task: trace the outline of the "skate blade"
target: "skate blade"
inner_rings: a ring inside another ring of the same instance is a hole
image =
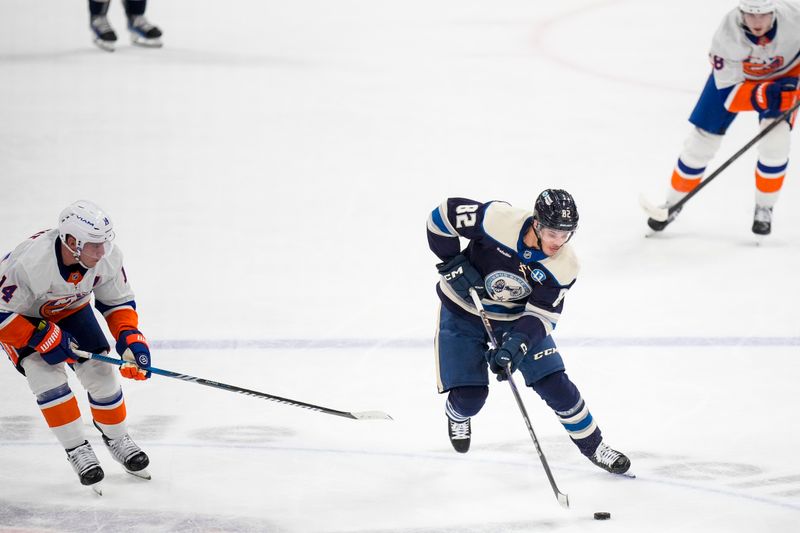
[[[93,43],[102,50],[109,52],[114,52],[115,48],[115,43],[112,41],[104,41],[100,39],[94,39]]]
[[[140,479],[151,480],[151,476],[147,469],[143,469],[138,471],[133,471],[125,469],[126,472],[131,475],[140,478]]]
[[[162,48],[163,44],[160,38],[153,39],[149,39],[142,37],[131,35],[131,41],[134,45],[146,48]]]

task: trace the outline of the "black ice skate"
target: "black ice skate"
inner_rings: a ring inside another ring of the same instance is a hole
[[[471,438],[471,422],[469,418],[462,422],[456,422],[448,417],[448,434],[452,445],[455,450],[460,453],[465,453],[469,450]]]
[[[765,207],[756,205],[754,215],[754,219],[752,227],[752,233],[759,235],[767,235],[771,233],[772,207]]]
[[[105,15],[93,15],[90,19],[90,27],[94,34],[94,43],[100,48],[106,51],[113,52],[117,36],[115,32],[109,23]]]
[[[136,15],[128,18],[128,29],[131,34],[131,40],[133,44],[145,47],[157,48],[163,45],[161,40],[162,34],[161,30],[157,27],[149,23],[147,19],[142,15]]]
[[[659,221],[652,218],[648,218],[647,224],[652,230],[657,232],[661,231],[669,224],[675,219],[680,212],[680,208],[673,212],[669,214],[669,215],[666,221]],[[666,208],[670,208],[668,204],[666,204],[660,207]]]
[[[149,464],[149,458],[143,450],[137,446],[128,434],[116,439],[110,439],[106,436],[102,435],[104,443],[114,459],[121,464],[127,472],[135,476],[145,479],[151,479],[150,475],[145,469]]]
[[[625,474],[629,469],[631,465],[630,461],[624,454],[613,449],[608,446],[602,441],[592,456],[588,456],[590,461],[599,467],[613,474]]]
[[[79,477],[81,484],[87,486],[94,485],[100,482],[104,477],[104,473],[90,444],[86,440],[84,443],[72,449],[66,450],[68,460]]]

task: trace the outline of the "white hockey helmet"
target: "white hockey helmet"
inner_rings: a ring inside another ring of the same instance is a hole
[[[70,248],[74,258],[80,262],[80,258],[87,243],[103,244],[103,255],[108,254],[113,246],[112,242],[115,236],[111,219],[100,207],[89,201],[79,200],[66,207],[60,214],[58,227],[61,240],[67,246],[67,235],[74,237],[76,241],[74,249]],[[82,266],[87,267],[82,262]],[[100,260],[101,256],[96,258]]]
[[[763,14],[775,12],[775,4],[773,0],[739,0],[739,8],[742,13],[755,14]]]

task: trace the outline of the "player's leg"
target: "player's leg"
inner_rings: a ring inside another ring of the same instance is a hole
[[[789,160],[791,124],[789,121],[783,121],[761,140],[757,146],[758,154],[758,159],[755,171],[755,181],[756,187],[754,220],[752,228],[753,232],[760,235],[766,235],[771,232],[772,212],[781,190]],[[772,123],[775,119],[762,119],[759,124],[762,130]]]
[[[102,49],[108,51],[113,51],[117,36],[107,19],[107,14],[109,7],[109,0],[89,0],[90,24],[90,29],[92,30],[95,44]]]
[[[138,45],[146,47],[161,47],[163,43],[161,42],[162,30],[149,22],[145,15],[147,0],[123,0],[128,23],[128,30],[130,31],[132,43]]]
[[[94,360],[91,360],[74,365],[76,375],[87,392],[94,424],[102,434],[103,440],[112,457],[123,465],[128,471],[135,472],[142,470],[149,464],[149,458],[130,438],[128,433],[126,404],[120,384],[116,366]],[[108,353],[110,349],[108,342],[93,313],[91,307],[87,306],[78,312],[60,321],[59,326],[74,337],[81,350],[93,353]]]
[[[707,167],[719,149],[723,136],[737,115],[727,110],[711,75],[708,80],[689,119],[692,127],[684,142],[684,146],[674,167],[663,207],[674,205],[700,184]],[[655,231],[661,231],[679,212],[674,212],[668,221],[664,222],[648,219],[648,225]]]
[[[520,369],[528,385],[541,397],[554,412],[572,440],[582,453],[595,464],[612,473],[624,473],[630,468],[630,461],[625,455],[610,448],[603,441],[601,430],[593,418],[577,387],[569,378],[565,372],[563,362],[552,337],[547,337],[536,349],[530,350],[520,365]]]
[[[455,450],[461,453],[468,452],[471,439],[471,418],[481,410],[488,395],[488,377],[484,354],[486,347],[483,328],[477,317],[464,317],[451,312],[440,304],[439,321],[435,342],[437,385],[440,393],[449,392],[445,407],[448,426],[448,435]]]
[[[104,473],[90,445],[84,435],[80,410],[76,399],[68,383],[65,363],[51,365],[44,361],[39,354],[29,349],[12,350],[6,350],[19,371],[25,375],[30,389],[36,398],[37,403],[50,429],[66,451],[68,459],[83,485],[92,485],[102,480]]]

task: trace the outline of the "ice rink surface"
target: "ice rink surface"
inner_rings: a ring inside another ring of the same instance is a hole
[[[109,17],[121,38],[116,53],[105,53],[92,46],[83,2],[4,0],[0,6],[0,155],[0,252],[54,223],[61,208],[80,197],[95,200],[112,215],[156,366],[345,411],[383,410],[393,421],[352,421],[157,376],[145,383],[124,382],[132,436],[151,456],[152,482],[131,478],[114,464],[90,423],[85,395],[74,382],[90,438],[107,473],[102,499],[79,485],[21,376],[6,362],[0,373],[0,531],[461,532],[793,532],[800,521],[800,429],[797,422],[800,195],[795,167],[790,166],[770,237],[757,247],[751,234],[754,152],[746,154],[696,197],[664,234],[647,240],[639,192],[659,203],[688,127],[687,117],[708,74],[707,51],[712,33],[733,0],[668,1],[308,0],[222,4],[205,0],[151,0],[147,15],[165,31],[163,50],[130,47],[120,3],[113,1]],[[630,455],[636,480],[611,476],[581,457],[550,410],[527,388],[523,396],[560,488],[570,496],[571,510],[558,507],[507,385],[495,382],[484,410],[473,421],[472,451],[463,456],[452,451],[446,435],[443,398],[436,394],[432,342],[437,312],[435,258],[428,249],[423,225],[430,211],[449,195],[530,205],[545,187],[564,187],[576,196],[582,225],[573,242],[583,266],[555,335],[571,375],[611,445]],[[755,118],[745,114],[733,124],[712,169],[755,135]],[[610,511],[610,522],[592,520],[594,511]]]

